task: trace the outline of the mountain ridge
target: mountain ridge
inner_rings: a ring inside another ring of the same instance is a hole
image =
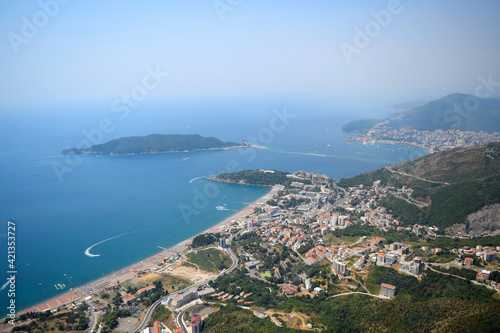
[[[377,119],[356,120],[348,123],[343,126],[343,131],[366,131],[378,125],[384,125],[396,129],[409,128],[422,131],[428,131],[458,129],[464,131],[484,131],[490,133],[497,131],[500,127],[500,99],[494,98],[482,98],[471,95],[460,93],[452,93],[418,107],[416,107],[391,117]]]

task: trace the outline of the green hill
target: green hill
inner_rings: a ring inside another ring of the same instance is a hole
[[[500,99],[494,99],[480,98],[470,95],[455,93],[413,109],[407,111],[390,119],[388,125],[395,128],[409,127],[418,130],[424,130],[433,131],[438,130],[459,129],[465,131],[482,131],[491,132],[498,131],[500,127]],[[458,111],[457,106],[462,111]]]
[[[386,125],[395,129],[408,128],[419,130],[426,130],[430,131],[441,130],[458,129],[464,131],[481,131],[492,132],[500,130],[500,99],[480,98],[466,94],[454,93],[391,117],[377,120],[375,119],[359,120],[351,122],[343,126],[343,131],[361,131],[370,129],[379,123],[387,121]]]
[[[361,184],[369,186],[376,180],[381,180],[384,185],[400,188],[401,186],[406,185],[414,190],[412,197],[432,203],[428,207],[419,208],[393,196],[383,200],[383,205],[404,223],[409,224],[417,223],[434,225],[443,228],[459,223],[463,223],[468,215],[481,209],[485,206],[500,202],[500,143],[496,142],[478,146],[463,148],[458,148],[419,157],[415,159],[392,166],[375,170],[350,178],[341,179],[337,184],[342,187],[347,187]]]
[[[62,153],[78,153],[101,154],[123,155],[128,154],[143,154],[188,151],[210,149],[220,149],[241,146],[248,146],[245,141],[240,144],[233,142],[225,142],[213,137],[203,137],[199,135],[159,134],[153,134],[148,136],[137,136],[125,137],[110,141],[106,143],[92,146],[88,148],[80,149],[73,148],[63,150]]]

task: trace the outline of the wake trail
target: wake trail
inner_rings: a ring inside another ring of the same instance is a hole
[[[87,248],[84,252],[85,255],[89,257],[98,257],[101,255],[99,254],[94,254],[90,253],[90,250],[94,247],[103,243],[117,238],[130,233],[131,232],[126,232],[128,233],[123,233],[119,235],[112,237],[106,239],[98,242],[94,244]]]

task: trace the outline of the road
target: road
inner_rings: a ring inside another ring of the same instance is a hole
[[[433,269],[430,265],[426,266],[431,270],[438,273],[445,275],[451,276],[467,281],[467,279],[463,277],[449,273],[444,272]]]
[[[358,294],[367,295],[373,297],[384,299],[389,299],[389,297],[377,295],[372,294],[368,293],[360,292],[346,292],[348,293],[344,293],[331,296],[327,298],[327,300],[329,299],[338,297],[353,294]]]
[[[95,308],[93,303],[91,302],[89,302],[88,307],[89,305],[90,317],[90,325],[89,323],[90,332],[95,332],[95,327],[97,323],[97,319],[95,313]]]
[[[224,270],[215,276],[209,279],[178,291],[177,290],[176,294],[184,293],[190,291],[197,291],[199,287],[217,279],[219,277],[223,275],[228,274],[234,270],[237,266],[238,262],[238,258],[237,257],[230,248],[223,249],[231,258],[233,262],[231,266],[226,270]],[[146,315],[141,323],[132,333],[138,333],[143,331],[147,326],[151,318],[151,316],[156,306],[162,302],[162,301],[167,300],[170,295],[168,295],[161,298],[151,305],[146,314]],[[184,314],[189,307],[187,307],[180,312],[177,318],[178,325],[180,319],[180,323],[179,327],[182,327],[184,332],[187,333],[187,329],[183,323],[182,318]],[[234,236],[239,234],[240,232],[228,239],[230,244]]]
[[[393,169],[389,167],[386,167],[386,170],[390,171],[392,173],[396,173],[405,176],[418,179],[423,181],[437,184],[450,185],[450,183],[445,182],[435,181],[423,178],[416,175],[408,174],[401,171],[398,171]]]

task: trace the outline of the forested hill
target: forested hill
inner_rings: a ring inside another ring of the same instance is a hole
[[[474,96],[465,94],[456,93],[448,95],[436,100],[389,118],[374,120],[359,120],[351,122],[343,126],[343,131],[360,131],[367,130],[373,127],[378,123],[385,122],[385,125],[395,129],[408,128],[416,130],[429,131],[456,129],[464,131],[479,131],[492,132],[497,131],[500,127],[500,99],[484,98],[478,98]],[[460,118],[459,124],[456,123],[458,118]]]
[[[401,174],[409,174],[419,178],[413,178],[414,182],[420,178],[437,182],[448,183],[460,182],[467,180],[475,180],[495,175],[500,174],[500,142],[495,142],[471,147],[457,148],[418,157],[412,160],[404,162],[385,168],[378,169],[358,175],[354,177],[341,179],[338,185],[343,187],[361,184],[370,185],[376,180],[380,179],[386,184],[392,184],[397,186],[408,180]],[[393,172],[388,171],[390,168]]]
[[[361,184],[369,186],[376,180],[381,180],[384,185],[399,188],[405,185],[413,189],[412,197],[431,204],[427,207],[419,208],[393,196],[389,196],[383,203],[394,215],[399,216],[404,223],[410,224],[414,223],[435,225],[442,228],[448,227],[455,224],[465,223],[468,216],[486,207],[500,202],[500,143],[496,142],[467,148],[458,148],[419,157],[415,159],[395,165],[375,170],[350,178],[341,179],[337,184],[342,187],[349,187]]]
[[[116,155],[139,154],[145,154],[171,152],[176,152],[211,149],[220,149],[243,146],[249,146],[244,140],[242,143],[230,142],[224,142],[214,137],[203,137],[199,135],[161,134],[153,134],[146,136],[137,136],[125,137],[110,141],[106,143],[92,146],[88,148],[78,149],[74,148],[62,150],[62,154],[73,153],[106,154]]]

